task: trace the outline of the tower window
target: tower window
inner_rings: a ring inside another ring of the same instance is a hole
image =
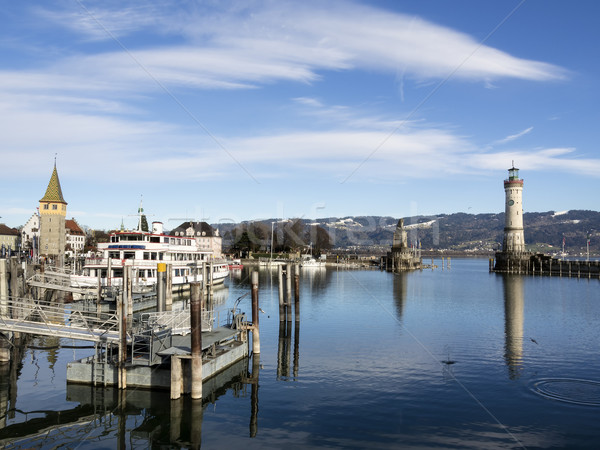
[[[53,204],[52,207],[53,210],[57,210],[57,205],[55,204]]]
[[[43,209],[48,209],[48,204],[47,203],[43,205]]]

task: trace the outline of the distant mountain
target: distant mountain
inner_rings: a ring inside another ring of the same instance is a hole
[[[404,218],[405,226],[408,230],[408,237],[410,245],[417,245],[420,241],[421,249],[428,251],[451,251],[481,253],[491,253],[499,249],[502,243],[504,223],[504,213],[476,214],[456,213],[431,216],[417,216]],[[524,227],[525,239],[528,249],[549,253],[560,251],[564,237],[567,252],[573,255],[586,252],[586,238],[590,237],[590,253],[600,254],[600,212],[583,210],[574,210],[561,212],[524,213]],[[335,249],[340,250],[370,253],[381,253],[387,251],[391,245],[393,234],[399,219],[388,216],[350,216],[341,218],[335,217],[301,221],[306,225],[319,225],[329,232]],[[224,248],[230,244],[232,230],[240,224],[214,224],[224,237]],[[270,219],[262,221],[271,230],[271,223],[278,219]]]

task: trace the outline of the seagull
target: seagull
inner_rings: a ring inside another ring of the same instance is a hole
[[[535,339],[531,338],[529,339],[534,343],[539,345],[537,341]]]

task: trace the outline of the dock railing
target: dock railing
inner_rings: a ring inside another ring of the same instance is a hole
[[[182,309],[184,310],[155,312],[143,313],[141,316],[142,327],[154,329],[159,328],[170,328],[173,334],[186,334],[190,333],[190,313],[189,309]],[[202,311],[202,331],[212,331],[213,329],[215,316],[213,311]]]
[[[8,297],[8,301],[3,303],[0,315],[0,330],[78,339],[97,342],[108,341],[119,342],[119,321],[116,314],[108,313],[93,313],[75,310],[66,305],[56,305],[35,303],[31,299]]]

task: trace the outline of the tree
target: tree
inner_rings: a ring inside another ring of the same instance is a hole
[[[322,252],[330,250],[333,247],[329,233],[326,229],[319,225],[312,225],[307,234],[307,240],[312,243],[313,249],[313,254],[318,257]]]
[[[284,251],[296,251],[306,245],[305,237],[304,224],[301,219],[292,219],[285,224],[283,228],[283,247]]]

